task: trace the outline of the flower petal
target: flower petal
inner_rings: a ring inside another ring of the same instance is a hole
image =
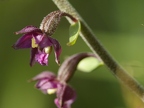
[[[65,84],[61,85],[63,84],[59,85],[61,84],[58,85],[57,94],[57,98],[55,100],[55,104],[56,104],[58,108],[71,108],[71,104],[75,101],[76,97],[76,94],[74,90],[69,86]]]
[[[53,45],[55,53],[55,60],[57,64],[60,64],[60,62],[59,58],[62,50],[61,47],[60,43],[55,39],[54,39],[50,37],[49,37]]]
[[[29,33],[27,34],[26,34],[19,38],[15,44],[14,43],[13,48],[18,49],[26,48],[30,48],[31,47],[31,43],[32,35],[33,34]]]
[[[40,36],[39,35],[35,37],[34,37],[36,41],[37,44],[39,44],[39,47],[42,48],[46,47],[51,46],[53,45],[51,41],[51,37],[50,39],[48,35],[47,37],[45,34]]]
[[[56,89],[57,87],[57,82],[53,80],[55,79],[52,80],[49,80],[46,78],[40,80],[36,83],[35,87],[36,85],[36,89],[37,88],[42,91],[42,92],[46,94],[49,88],[50,89]]]
[[[54,81],[50,81],[46,79],[43,79],[39,81],[38,82],[36,85],[36,87],[42,89],[46,89],[47,90],[48,89],[57,88],[57,83]]]
[[[31,53],[30,62],[30,66],[33,66],[36,61],[35,58],[35,56],[38,52],[38,48],[31,48]]]
[[[43,37],[43,34],[34,34],[33,37],[35,39],[35,43],[38,44],[40,43]]]
[[[31,26],[27,26],[19,31],[16,32],[16,34],[23,34],[33,32],[38,32],[42,33],[42,31],[38,28],[34,26],[30,25]]]
[[[39,74],[33,78],[32,79],[33,81],[38,80],[45,78],[47,78],[49,80],[55,79],[56,77],[57,76],[53,73],[49,71],[45,71]]]

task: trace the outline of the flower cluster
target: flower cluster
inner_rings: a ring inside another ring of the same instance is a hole
[[[52,48],[53,47],[55,55],[55,60],[57,64],[60,64],[60,60],[59,59],[61,52],[62,49],[60,43],[55,39],[51,37],[55,31],[60,21],[60,19],[62,16],[66,16],[70,18],[73,22],[80,24],[77,19],[74,18],[74,17],[67,13],[59,11],[55,11],[53,12],[52,12],[45,17],[40,25],[40,28],[30,25],[25,27],[19,31],[16,32],[16,34],[23,34],[23,36],[19,38],[13,46],[14,49],[22,49],[29,48],[31,49],[30,66],[32,66],[37,62],[42,65],[48,65],[48,58],[51,52]],[[79,61],[83,58],[87,56],[87,54],[82,54],[78,55],[75,55],[73,56],[69,59],[65,60],[65,62],[60,66],[57,77],[54,73],[48,71],[42,72],[30,80],[35,81],[37,81],[35,87],[43,92],[43,93],[48,94],[56,93],[56,97],[57,97],[54,101],[57,107],[60,108],[71,108],[71,104],[75,101],[76,97],[76,95],[75,91],[72,87],[68,85],[68,82],[72,76],[76,69],[76,67]],[[73,36],[70,40],[69,45],[73,45],[75,42],[77,38],[79,29],[78,30]]]

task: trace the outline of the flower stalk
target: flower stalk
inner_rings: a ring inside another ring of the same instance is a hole
[[[120,82],[121,82],[126,86],[136,93],[141,99],[144,103],[144,88],[132,77],[116,62],[106,50],[96,37],[92,31],[86,23],[77,12],[73,6],[72,8],[72,5],[67,1],[69,0],[52,0],[61,11],[71,14],[71,15],[79,20],[80,20],[81,24],[81,30],[80,35],[81,37],[88,46],[93,52],[94,54],[99,55],[99,56],[103,61],[107,67],[111,70],[112,74],[117,77]],[[68,20],[71,24],[72,22],[72,20],[68,18]]]

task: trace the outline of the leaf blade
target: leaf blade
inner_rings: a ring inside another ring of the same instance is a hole
[[[76,22],[70,26],[69,30],[69,34],[70,38],[69,36],[69,42],[66,44],[69,46],[71,46],[75,44],[79,34],[80,30],[81,30],[81,26],[80,21],[78,21]]]

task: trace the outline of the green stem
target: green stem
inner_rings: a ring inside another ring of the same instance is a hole
[[[68,1],[69,0],[53,0],[53,1],[61,11],[71,14],[72,16],[80,20],[81,24],[81,30],[80,35],[85,42],[93,52],[94,53],[97,55],[98,54],[108,68],[111,70],[112,74],[116,76],[120,81],[121,82],[126,86],[128,87],[133,91],[140,97],[143,102],[144,102],[144,88],[133,78],[117,63],[105,49],[102,45],[98,40],[94,34],[85,22],[76,11]],[[72,23],[72,21],[68,18],[67,18],[70,23]]]

